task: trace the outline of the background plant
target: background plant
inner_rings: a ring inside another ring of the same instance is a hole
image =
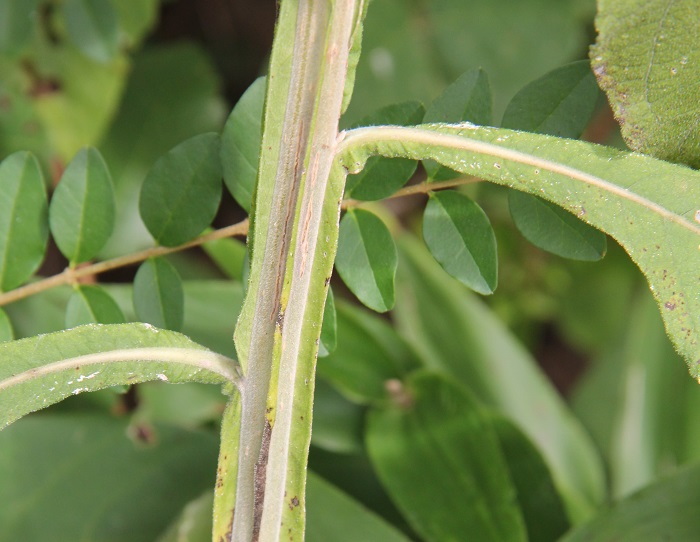
[[[671,335],[695,376],[697,301],[697,172],[680,166],[576,142],[463,125],[348,130],[339,144],[337,165],[350,171],[336,263],[339,275],[361,302],[378,311],[393,309],[394,327],[333,295],[326,300],[319,361],[311,467],[327,479],[309,478],[308,539],[451,539],[473,531],[485,539],[554,539],[596,514],[608,494],[619,498],[695,458],[693,431],[687,420],[697,394],[664,336],[656,312],[634,270],[614,243],[602,264],[567,264],[529,247],[513,231],[513,223],[533,243],[565,257],[594,261],[606,252],[605,236],[547,202],[475,181],[483,178],[545,196],[615,236],[648,276]],[[138,21],[115,2],[75,2],[59,4],[3,3],[7,24],[2,35],[6,126],[14,127],[3,140],[2,284],[8,317],[2,319],[3,335],[21,337],[91,322],[115,323],[138,320],[184,333],[214,351],[207,351],[179,335],[138,325],[80,329],[3,346],[2,409],[5,423],[63,397],[111,385],[153,380],[225,383],[224,392],[234,395],[240,376],[227,357],[235,356],[230,337],[247,281],[244,245],[225,238],[248,231],[247,222],[200,236],[219,209],[221,175],[240,208],[252,208],[266,81],[257,80],[238,102],[219,137],[224,108],[214,93],[214,76],[193,48],[147,50],[137,56],[124,91],[129,48],[137,47],[156,11],[156,3],[141,4]],[[214,473],[214,426],[225,401],[212,387],[140,384],[123,395],[124,387],[79,396],[3,431],[6,526],[9,539],[45,537],[65,524],[66,539],[152,539],[174,520],[168,539],[209,538],[211,497],[208,493],[179,510],[214,481],[203,472]],[[342,123],[346,126],[473,122],[573,138],[606,124],[600,96],[586,61],[558,67],[586,50],[582,22],[594,12],[590,4],[532,2],[504,11],[513,16],[513,42],[501,39],[509,20],[471,6],[474,31],[450,31],[464,5],[447,1],[406,4],[375,1],[368,18],[354,96]],[[650,89],[665,88],[659,95],[695,103],[687,82],[697,80],[697,54],[686,46],[698,8],[684,2],[665,13],[653,2],[641,15],[627,16],[625,2],[600,3],[594,69],[634,147],[670,160],[696,164],[697,135],[692,108],[678,108],[672,131],[649,129],[649,117],[668,114],[669,105],[652,98],[650,112],[633,108]],[[690,467],[568,535],[573,539],[612,528],[640,539],[627,522],[652,539],[671,524],[678,532],[693,533],[694,469]],[[569,396],[588,434],[537,369],[518,341],[535,345],[546,331],[594,361]],[[299,97],[297,118],[285,117],[280,82],[268,86],[266,138],[281,137],[286,121],[315,135],[320,127],[304,124],[315,97]],[[276,222],[265,217],[277,160],[263,143],[255,236]],[[23,287],[44,257],[48,228],[70,267],[63,273]],[[372,200],[430,191],[421,228],[415,224],[423,209],[410,209],[394,218]],[[284,3],[277,43],[306,42],[308,58],[324,53],[293,24],[296,3]],[[634,87],[639,75],[614,72],[648,53],[643,40],[654,43],[643,88]],[[132,286],[105,284],[99,273],[139,262]],[[236,445],[234,402],[225,415],[221,468]],[[443,269],[477,292],[490,293],[497,287],[497,250],[502,284],[487,309],[445,275]],[[217,494],[215,534],[227,535],[230,492]],[[303,528],[303,475],[299,476],[302,492],[288,500],[297,537]],[[237,337],[238,356],[247,359],[240,336],[256,326],[251,295]],[[95,490],[64,496],[63,479],[78,488],[79,476],[102,481]],[[104,448],[120,458],[129,474],[94,464]],[[43,498],[52,501],[60,491],[60,503],[52,503],[53,522],[32,521]],[[211,259],[161,258],[201,244]],[[321,280],[308,303],[319,320],[327,281]],[[657,30],[639,29],[629,44],[617,39],[640,22],[658,20]],[[96,110],[76,111],[104,76]],[[252,292],[266,282],[259,258],[253,257]],[[529,61],[509,63],[509,48],[518,40]],[[335,243],[321,237],[321,264],[328,267]],[[297,88],[318,80],[321,96],[326,79],[311,68]],[[60,180],[47,207],[42,177]],[[438,264],[402,229],[420,232]],[[182,490],[164,506],[157,494],[172,495],[172,471]],[[284,80],[286,65],[273,52],[272,73]],[[300,320],[281,310],[271,330]],[[425,159],[415,187],[401,188],[414,174],[417,159]],[[330,186],[342,190],[342,169],[332,170]],[[311,3],[309,21],[324,19],[324,8]],[[50,450],[52,458],[27,459],[27,450]],[[323,205],[331,237],[335,202]],[[495,311],[518,332],[516,340],[490,312]],[[83,510],[87,517],[73,519],[59,506]],[[46,367],[29,379],[14,375],[38,366]],[[398,32],[422,22],[410,40]],[[92,75],[82,88],[72,72]],[[298,291],[282,285],[282,303]],[[606,487],[601,455],[609,465],[610,485]],[[182,83],[182,71],[192,69],[191,86]],[[100,285],[79,282],[97,275]],[[558,46],[544,48],[545,34]],[[532,74],[511,68],[532,65]],[[128,413],[115,420],[109,409]],[[507,198],[513,222],[504,215]]]

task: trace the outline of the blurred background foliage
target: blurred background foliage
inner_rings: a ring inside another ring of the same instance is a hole
[[[461,377],[449,364],[470,363],[465,343],[445,344],[418,320],[439,318],[448,337],[462,337],[470,325],[480,334],[482,322],[450,316],[487,309],[506,325],[493,336],[525,345],[524,362],[533,374],[542,371],[584,426],[602,460],[606,487],[599,503],[625,495],[700,457],[700,433],[690,414],[700,406],[700,394],[665,336],[659,315],[640,273],[613,240],[601,262],[572,262],[541,251],[522,238],[510,220],[505,189],[480,183],[463,189],[485,209],[497,234],[499,258],[499,289],[481,303],[437,267],[429,273],[409,264],[401,251],[397,309],[381,317],[356,306],[340,281],[333,280],[338,310],[336,353],[320,360],[310,467],[346,494],[336,494],[320,478],[310,484],[310,506],[328,499],[344,511],[348,495],[409,537],[416,537],[417,519],[409,525],[380,482],[365,449],[365,418],[383,392],[383,381],[444,362],[455,381]],[[54,187],[66,165],[81,146],[98,146],[111,170],[117,197],[117,229],[99,257],[111,257],[153,245],[138,213],[138,194],[144,177],[158,157],[189,136],[222,129],[228,112],[248,86],[264,72],[277,9],[274,0],[0,0],[0,159],[17,150],[31,150],[37,157]],[[0,540],[152,540],[166,529],[189,500],[191,515],[214,480],[217,427],[225,398],[207,386],[146,384],[127,390],[109,390],[73,398],[0,432]],[[341,125],[350,127],[382,106],[414,99],[427,105],[464,71],[481,67],[488,76],[494,98],[494,125],[498,125],[508,102],[522,86],[565,63],[586,58],[593,37],[594,0],[373,0],[369,10],[353,99]],[[232,332],[243,296],[239,261],[232,274],[197,249],[168,258],[185,280],[185,320],[182,332],[214,350],[233,356]],[[58,288],[7,306],[17,338],[62,329],[70,288]],[[387,201],[380,212],[397,236],[419,232],[424,196]],[[136,269],[126,268],[100,276],[128,319],[134,319],[130,283]],[[598,109],[583,138],[621,146],[616,126],[601,94]],[[246,214],[226,193],[214,225],[234,224]],[[447,288],[457,305],[449,311],[434,292],[419,300],[418,288]],[[61,271],[67,262],[52,248],[39,274],[48,275]],[[518,386],[535,403],[539,400],[528,380],[506,383],[507,375],[493,375],[495,386]],[[545,533],[540,540],[555,539],[568,524],[590,517],[592,510],[586,506],[570,512],[559,533]],[[470,391],[507,419],[513,415],[482,388]],[[325,539],[322,515],[310,516],[309,538]],[[484,367],[508,351],[484,353]],[[348,517],[369,517],[352,504]],[[535,408],[526,424],[541,421]]]

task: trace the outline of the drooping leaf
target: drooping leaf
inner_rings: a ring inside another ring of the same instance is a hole
[[[198,382],[224,384],[235,380],[235,368],[229,359],[201,347],[182,335],[141,324],[118,324],[114,325],[91,325],[0,344],[0,411],[0,428],[31,412],[51,405],[72,395],[106,388],[111,386],[155,380],[178,382],[194,381]]]
[[[697,105],[700,101],[700,89],[697,82],[700,77],[700,50],[697,46],[698,24],[700,17],[700,5],[694,1],[668,2],[664,0],[654,0],[641,3],[630,0],[604,0],[598,2],[596,25],[598,35],[596,43],[591,50],[593,69],[600,85],[606,93],[622,130],[622,134],[630,148],[670,161],[687,163],[697,168],[700,164],[700,127]]]
[[[386,322],[365,310],[340,301],[337,305],[338,345],[335,351],[328,356],[318,361],[318,374],[330,381],[346,395],[356,402],[365,403],[386,399],[385,385],[388,380],[401,379],[413,369],[419,367],[419,363],[415,355],[407,345]]]
[[[262,118],[266,87],[266,77],[260,77],[250,86],[237,102],[227,120],[222,134],[221,149],[221,160],[225,185],[234,198],[246,211],[250,211],[255,184],[257,176],[262,136]]]
[[[99,62],[108,62],[117,54],[119,33],[117,14],[111,0],[66,0],[61,6],[68,36],[73,43],[87,56]]]
[[[558,68],[533,81],[525,86],[515,95],[506,108],[501,124],[502,127],[575,139],[581,136],[595,110],[600,92],[588,61],[578,61]]]
[[[469,126],[428,125],[420,128],[374,127],[346,132],[339,149],[341,162],[355,172],[369,154],[377,154],[415,158],[432,158],[456,170],[543,197],[559,205],[615,238],[644,272],[659,304],[669,334],[688,364],[692,377],[700,377],[700,339],[700,283],[697,272],[700,266],[700,213],[694,202],[700,201],[700,173],[694,170],[648,157],[578,141],[558,139],[548,136]]]
[[[467,393],[444,377],[428,373],[418,373],[409,379],[392,404],[372,411],[369,417],[366,437],[369,454],[382,482],[413,528],[429,541],[463,540],[465,533],[478,533],[480,541],[526,540],[525,526],[517,503],[515,490],[509,477],[507,465],[499,445],[497,435],[488,415]]]
[[[391,195],[403,186],[415,172],[417,165],[416,161],[404,159],[389,159],[381,157],[374,157],[369,159],[364,169],[356,175],[349,175],[346,182],[346,194],[351,198],[368,201],[383,199]],[[357,126],[392,125],[398,125],[407,126],[419,123],[424,116],[424,108],[420,102],[413,101],[388,106],[361,120]]]
[[[409,542],[408,538],[380,517],[316,474],[309,472],[307,486],[307,500],[308,510],[306,538],[307,542],[324,542],[328,541],[341,542]]]
[[[604,510],[589,522],[575,529],[562,539],[562,542],[581,542],[614,540],[618,542],[655,542],[661,540],[693,541],[700,537],[700,517],[697,513],[698,494],[700,493],[700,467],[696,463],[683,468]]]
[[[116,419],[105,416],[78,414],[56,414],[29,417],[0,433],[0,498],[4,504],[0,510],[1,538],[2,542],[45,540],[81,540],[87,542],[152,542],[187,502],[212,485],[216,456],[216,437],[211,432],[186,430],[158,424],[147,429],[147,443],[134,439],[127,418]]]
[[[36,270],[43,260],[48,234],[47,200],[43,176],[36,158],[28,152],[19,151],[4,159],[0,165],[0,290],[7,291],[23,284]]]
[[[385,312],[394,306],[394,281],[397,262],[396,249],[390,233],[382,220],[369,211],[358,209],[348,211],[340,223],[338,249],[335,264],[339,274],[344,282],[363,304],[378,312]]]
[[[66,328],[70,328],[92,323],[107,324],[117,324],[125,322],[125,318],[121,310],[112,297],[103,289],[98,286],[81,285],[74,291],[69,300],[66,310]]]
[[[5,0],[0,3],[0,53],[14,55],[20,52],[28,42],[32,32],[32,16],[39,0]]]
[[[220,140],[218,134],[206,133],[189,139],[173,148],[156,162],[143,183],[139,203],[140,214],[147,228],[157,242],[166,246],[175,246],[190,240],[200,234],[212,221],[217,211],[221,197],[221,168],[219,156]]]
[[[327,382],[322,379],[317,379],[314,392],[314,405],[313,426],[311,444],[327,451],[339,454],[354,454],[363,453],[364,446],[362,437],[365,419],[365,408],[350,401],[341,395]]]
[[[324,357],[335,351],[337,344],[337,324],[336,311],[333,292],[329,287],[325,305],[319,347],[318,357]]]
[[[182,282],[176,269],[166,260],[162,258],[152,258],[145,261],[139,268],[134,279],[133,296],[134,306],[137,317],[142,321],[152,324],[157,327],[179,331],[183,325],[184,298]]]
[[[510,212],[516,226],[523,236],[535,245],[554,254],[575,260],[594,261],[600,260],[606,254],[607,244],[605,234],[583,222],[567,211],[558,206],[529,194],[511,190],[508,195],[508,200]]]
[[[433,101],[427,110],[423,122],[427,123],[455,123],[466,121],[480,125],[491,125],[493,120],[491,91],[486,73],[480,68],[467,71],[444,90],[442,94]],[[448,169],[431,160],[426,160],[424,165],[429,177],[434,180],[446,180],[458,176],[455,172]]]
[[[14,337],[14,333],[10,319],[2,308],[0,308],[0,342],[11,341]]]
[[[498,284],[496,238],[488,218],[479,205],[467,196],[454,191],[445,191],[431,194],[424,213],[423,222],[423,236],[428,247],[435,258],[447,272],[475,291],[484,294],[492,294]]]
[[[113,231],[115,218],[115,209],[114,192],[110,174],[107,166],[98,150],[93,148],[83,148],[73,159],[64,172],[51,200],[49,211],[49,222],[52,234],[60,250],[72,264],[84,262],[94,257],[105,244]]]

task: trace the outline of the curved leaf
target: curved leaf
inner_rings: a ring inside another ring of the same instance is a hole
[[[181,329],[184,318],[184,293],[181,279],[176,269],[164,258],[152,258],[145,261],[139,268],[134,279],[133,298],[135,311],[138,318],[157,327],[177,331]]]
[[[70,328],[92,323],[107,324],[119,324],[125,322],[125,318],[120,308],[111,296],[104,290],[98,286],[91,286],[81,285],[74,291],[69,300],[66,310],[66,328]]]
[[[217,212],[221,196],[221,168],[219,154],[220,142],[218,134],[208,133],[193,137],[176,146],[158,160],[148,174],[142,186],[139,203],[140,214],[148,230],[158,243],[167,246],[175,246],[190,240],[201,233],[210,224]]]
[[[119,33],[117,14],[110,0],[68,0],[61,6],[64,15],[67,33],[72,42],[86,55],[99,62],[108,62],[118,53],[118,43]]]
[[[47,204],[46,193],[43,176],[36,158],[28,152],[19,151],[4,159],[0,165],[0,290],[7,291],[23,284],[36,270],[43,260],[48,235]]]
[[[447,272],[475,291],[482,294],[492,294],[497,284],[497,260],[496,238],[488,218],[482,209],[469,197],[454,191],[446,191],[431,194],[423,216],[423,236],[428,247],[435,258]]]
[[[14,337],[14,333],[10,319],[2,308],[0,308],[0,342],[11,341]]]
[[[335,264],[339,274],[347,286],[364,305],[378,312],[385,312],[394,306],[394,281],[397,263],[396,249],[391,235],[382,220],[372,213],[361,209],[347,211],[340,224],[338,248]]]
[[[64,172],[53,194],[49,208],[49,221],[51,232],[60,250],[72,264],[84,262],[94,257],[108,240],[114,228],[115,216],[114,192],[108,167],[98,150],[93,148],[83,148],[73,159]]]
[[[416,128],[378,127],[348,131],[339,147],[340,162],[351,171],[358,171],[369,155],[404,156],[417,159],[432,158],[453,169],[543,197],[561,206],[615,238],[626,250],[645,274],[662,312],[667,330],[688,364],[692,377],[700,377],[700,205],[700,172],[651,158],[583,142],[559,139],[548,136],[466,125],[428,125]]]
[[[115,325],[89,325],[63,331],[0,344],[0,411],[0,429],[24,415],[55,403],[72,395],[119,385],[156,380],[175,382],[191,381],[214,384],[237,382],[237,370],[232,360],[201,347],[184,336],[176,333],[157,329],[147,324],[119,324]]]
[[[622,134],[630,148],[672,161],[687,163],[700,168],[700,124],[698,120],[698,104],[700,100],[700,49],[697,45],[700,16],[700,4],[694,1],[649,0],[641,3],[634,0],[599,0],[596,24],[599,33],[596,43],[591,49],[593,68],[600,85],[605,91],[615,114],[621,126]]]

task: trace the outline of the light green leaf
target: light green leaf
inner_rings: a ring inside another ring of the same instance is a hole
[[[466,72],[444,90],[442,94],[435,99],[427,110],[423,122],[428,123],[455,123],[466,121],[480,125],[491,125],[493,120],[491,91],[486,73],[481,69],[473,69]],[[434,161],[428,160],[424,164],[428,176],[433,180],[446,180],[459,176],[455,172],[441,166]]]
[[[137,316],[140,320],[154,325],[158,327],[177,331],[181,329],[183,323],[184,301],[182,282],[175,268],[163,258],[152,258],[145,261],[139,268],[134,279],[133,296],[134,307]]]
[[[329,286],[325,304],[319,347],[318,357],[324,357],[335,351],[337,344],[337,324],[336,311],[333,292]]]
[[[160,0],[118,0],[112,4],[117,14],[119,30],[128,36],[128,45],[133,48],[140,43],[146,34],[154,25],[157,21],[159,13]]]
[[[644,272],[658,302],[669,334],[688,364],[693,377],[700,378],[700,275],[700,176],[700,172],[681,166],[584,142],[559,139],[548,136],[461,125],[427,125],[419,128],[377,127],[354,130],[346,133],[339,149],[341,162],[352,171],[357,171],[368,155],[377,154],[415,158],[432,158],[453,169],[543,197],[559,205],[615,238]]]
[[[66,0],[61,6],[69,39],[87,56],[98,62],[108,62],[117,54],[118,46],[118,25],[117,14],[111,0]]]
[[[538,247],[557,255],[567,258],[586,261],[597,261],[604,257],[607,249],[607,240],[604,234],[583,222],[567,211],[558,206],[529,194],[511,190],[508,195],[509,208],[515,224],[524,237]]]
[[[478,533],[479,541],[526,541],[526,531],[498,439],[488,415],[467,393],[444,377],[428,373],[419,373],[409,379],[404,388],[395,390],[396,396],[392,404],[372,412],[369,417],[366,438],[369,455],[383,484],[415,530],[427,540],[437,542],[463,540],[465,533]],[[454,512],[458,502],[459,513]]]
[[[266,87],[266,77],[260,77],[250,86],[237,102],[227,120],[221,138],[221,159],[225,185],[234,198],[246,211],[250,211],[258,170],[258,166],[262,136],[262,118]]]
[[[700,124],[698,120],[698,104],[700,100],[700,49],[697,44],[700,4],[693,1],[669,2],[665,0],[652,0],[641,3],[633,0],[599,0],[596,21],[598,35],[596,43],[591,50],[593,69],[600,85],[605,91],[622,130],[622,134],[630,148],[664,159],[700,167]]]
[[[309,472],[307,487],[307,502],[308,510],[306,542],[408,542],[409,538],[378,516],[313,472]]]
[[[220,140],[218,134],[206,133],[189,139],[173,148],[156,162],[143,183],[139,204],[140,214],[149,231],[156,241],[165,246],[176,246],[190,240],[200,234],[212,221],[217,212],[221,196],[221,167],[219,158]]]
[[[501,123],[502,127],[575,139],[581,136],[595,110],[600,92],[588,61],[579,61],[557,68],[523,87],[513,98],[506,109]]]
[[[0,510],[0,541],[5,542],[50,540],[57,541],[110,542],[152,542],[187,502],[212,485],[216,454],[216,437],[211,432],[191,431],[158,425],[145,428],[146,442],[133,437],[136,427],[130,427],[128,418],[115,419],[107,416],[54,414],[29,417],[0,433],[0,498],[4,504]]]
[[[480,206],[467,196],[454,191],[431,193],[423,218],[423,236],[428,247],[435,258],[447,272],[475,291],[482,294],[492,294],[498,284],[496,238],[488,218]]]
[[[30,39],[32,32],[33,15],[39,0],[3,0],[0,4],[0,53],[14,55],[20,52]]]
[[[363,304],[378,312],[385,312],[394,306],[394,281],[397,262],[396,249],[391,235],[382,220],[369,211],[358,209],[348,211],[340,223],[338,249],[335,264],[339,274],[344,282]]]
[[[403,186],[415,172],[417,165],[417,161],[402,159],[390,159],[379,157],[371,157],[362,172],[355,175],[349,175],[346,181],[346,195],[352,198],[368,201],[383,199],[391,195]],[[394,125],[400,125],[405,126],[418,124],[422,119],[425,110],[420,102],[413,101],[388,106],[365,118],[359,122],[357,126]]]
[[[111,386],[157,380],[175,382],[193,381],[214,384],[223,384],[236,381],[237,370],[230,359],[205,349],[182,335],[141,324],[119,324],[115,325],[89,325],[63,331],[0,344],[0,411],[0,429],[26,414],[51,405],[72,395],[106,388]]]
[[[698,494],[700,490],[700,466],[694,464],[683,468],[623,500],[604,510],[588,523],[574,530],[562,539],[562,542],[581,542],[614,540],[618,542],[656,542],[660,540],[688,541],[700,539],[700,517],[697,513]]]
[[[244,259],[246,258],[247,250],[245,243],[233,238],[225,238],[206,242],[202,246],[202,248],[225,275],[232,279],[241,281],[243,276]]]
[[[114,300],[105,290],[98,286],[81,285],[74,291],[69,300],[66,311],[66,328],[70,328],[92,323],[107,324],[117,324],[125,322],[125,318],[121,310]]]
[[[73,159],[64,172],[59,183],[54,192],[49,209],[49,222],[52,234],[60,250],[73,265],[86,261],[94,257],[108,240],[114,228],[115,212],[114,192],[108,167],[97,149],[84,147]]]
[[[10,319],[2,308],[0,308],[0,342],[11,341],[14,337],[14,333]]]
[[[213,491],[208,491],[199,497],[186,504],[181,513],[164,534],[157,539],[157,542],[210,542],[212,537],[213,520],[212,513],[214,496]]]
[[[48,236],[48,225],[46,192],[42,173],[36,158],[28,152],[19,151],[4,159],[0,165],[0,291],[8,291],[23,284],[36,270],[43,260]]]

